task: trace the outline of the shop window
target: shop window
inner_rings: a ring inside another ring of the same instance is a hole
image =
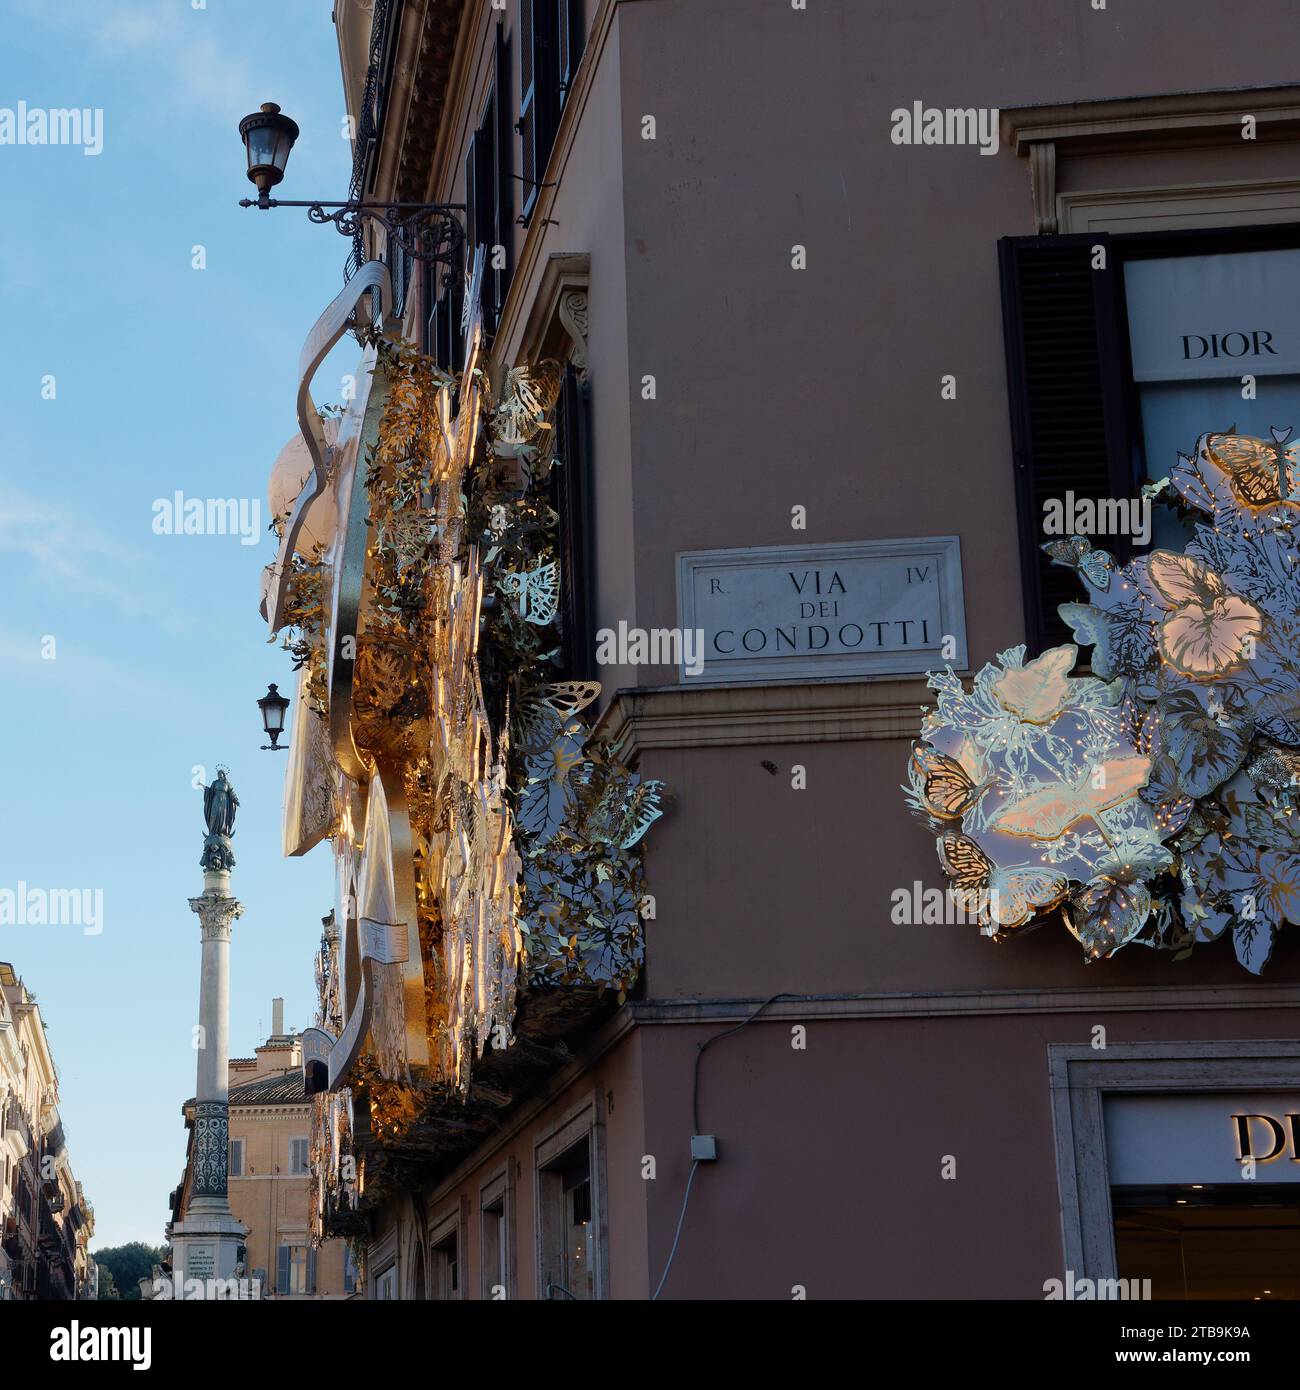
[[[1117,1188],[1112,1191],[1117,1268],[1120,1279],[1150,1281],[1150,1296],[1156,1300],[1300,1300],[1300,1192],[1295,1184],[1237,1183],[1230,1185],[1202,1184],[1149,1188]]]
[[[586,1136],[542,1168],[539,1174],[542,1288],[543,1298],[589,1300],[595,1298],[591,1154],[590,1137]]]
[[[345,1294],[353,1294],[358,1290],[360,1281],[358,1264],[350,1246],[346,1246],[344,1254],[343,1283]]]
[[[1004,239],[1000,246],[1004,324],[1027,642],[1033,650],[1072,639],[1055,608],[1083,597],[1075,575],[1042,553],[1044,505],[1049,500],[1133,498],[1144,478],[1158,481],[1205,430],[1235,428],[1268,439],[1270,426],[1300,428],[1300,343],[1286,313],[1300,276],[1300,229],[1268,226],[1200,232],[1100,233]],[[1187,534],[1163,507],[1154,507],[1151,543],[1180,547]],[[1093,543],[1126,561],[1142,536],[1096,535]]]
[[[397,1300],[397,1273],[395,1265],[391,1265],[375,1277],[374,1285],[374,1296],[377,1301]]]

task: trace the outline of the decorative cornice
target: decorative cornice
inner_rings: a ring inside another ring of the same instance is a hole
[[[595,731],[610,740],[618,756],[631,763],[644,749],[729,746],[764,743],[804,743],[912,738],[917,734],[922,706],[934,703],[924,678],[811,683],[802,685],[662,686],[617,691]]]
[[[1117,139],[1133,140],[1145,136],[1182,136],[1232,132],[1239,135],[1243,115],[1253,115],[1260,128],[1274,129],[1300,125],[1300,85],[1287,84],[1267,87],[1180,92],[1059,104],[1026,105],[1001,109],[1001,139],[1023,157],[1036,142],[1105,142]]]
[[[1065,154],[1098,149],[1129,148],[1136,151],[1196,141],[1240,139],[1243,116],[1253,116],[1258,131],[1280,133],[1300,129],[1300,84],[1267,87],[1227,89],[1003,108],[1000,124],[1002,141],[1030,162],[1031,191],[1036,231],[1040,236],[1059,232],[1057,192],[1058,145]]]
[[[1300,1008],[1300,984],[1245,983],[1220,986],[1180,985],[1029,989],[991,989],[924,992],[893,992],[812,996],[780,1000],[764,1009],[763,1019],[859,1019],[889,1017],[1124,1012],[1153,1012]],[[626,1005],[636,1025],[722,1023],[751,1015],[762,999],[666,999],[634,1002]]]
[[[569,355],[580,373],[585,379],[588,364],[587,341],[587,297],[591,258],[586,252],[562,252],[549,255],[524,326],[517,355],[522,362],[536,361],[548,355],[558,326],[570,340]]]

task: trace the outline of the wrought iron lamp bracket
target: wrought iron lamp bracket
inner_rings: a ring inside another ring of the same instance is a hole
[[[333,224],[340,233],[350,239],[356,236],[365,218],[385,228],[390,246],[395,245],[417,261],[456,267],[465,239],[464,226],[456,214],[464,211],[464,205],[350,201],[342,203],[274,199],[264,195],[255,200],[241,199],[239,206],[248,208],[302,207],[307,209],[308,220],[318,225]]]

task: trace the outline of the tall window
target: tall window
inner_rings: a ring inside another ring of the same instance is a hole
[[[1180,451],[1188,452],[1200,433],[1236,426],[1238,432],[1268,439],[1271,426],[1300,428],[1300,329],[1293,312],[1300,286],[1300,248],[1182,256],[1153,256],[1123,261],[1126,315],[1146,470],[1153,479],[1168,475]],[[1175,518],[1158,515],[1155,541],[1180,548],[1187,535]]]
[[[559,518],[558,539],[561,585],[560,608],[560,674],[567,679],[587,679],[595,676],[590,523],[591,473],[587,395],[571,362],[566,367],[554,418],[554,460],[549,477],[552,504]]]
[[[509,109],[508,50],[504,39],[504,25],[498,22],[495,30],[494,84],[483,108],[479,124],[470,141],[465,160],[466,266],[472,266],[475,247],[484,247],[483,313],[486,330],[495,331],[510,283],[513,228],[513,201]]]
[[[508,1273],[507,1228],[504,1192],[482,1208],[482,1296],[486,1299],[500,1301],[509,1296]]]
[[[244,1153],[245,1141],[241,1138],[229,1140],[229,1154],[228,1173],[230,1177],[242,1177],[244,1170]]]
[[[432,1245],[430,1253],[430,1297],[435,1300],[452,1300],[461,1298],[459,1247],[459,1231],[454,1227],[449,1233]]]
[[[1300,334],[1289,311],[1300,283],[1300,228],[1282,226],[1126,234],[1095,233],[1006,239],[1000,244],[1004,319],[1027,637],[1032,650],[1071,639],[1056,612],[1058,603],[1082,601],[1082,589],[1070,569],[1052,565],[1042,551],[1044,506],[1049,499],[1121,499],[1134,496],[1142,478],[1162,479],[1204,431],[1232,429],[1268,440],[1270,426],[1300,428]],[[1153,544],[1181,548],[1187,534],[1162,507],[1152,508]],[[1093,543],[1125,561],[1134,549],[1128,537],[1098,536]]]
[[[315,1293],[316,1251],[304,1243],[285,1243],[277,1247],[277,1276],[276,1293],[281,1296],[303,1296]]]
[[[289,1174],[294,1175],[303,1175],[309,1172],[309,1141],[307,1137],[296,1137],[289,1140]]]
[[[586,1136],[544,1167],[540,1173],[542,1294],[543,1298],[589,1300],[595,1298],[594,1251],[590,1137]]]
[[[523,219],[529,219],[550,157],[562,111],[568,97],[585,42],[586,32],[582,0],[520,0],[520,60],[521,88],[519,128],[522,152]]]

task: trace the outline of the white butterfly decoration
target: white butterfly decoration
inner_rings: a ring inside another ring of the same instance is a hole
[[[559,578],[558,563],[553,561],[526,572],[509,572],[503,575],[498,582],[500,589],[514,597],[521,618],[538,626],[545,626],[554,620],[558,609],[559,595]]]

